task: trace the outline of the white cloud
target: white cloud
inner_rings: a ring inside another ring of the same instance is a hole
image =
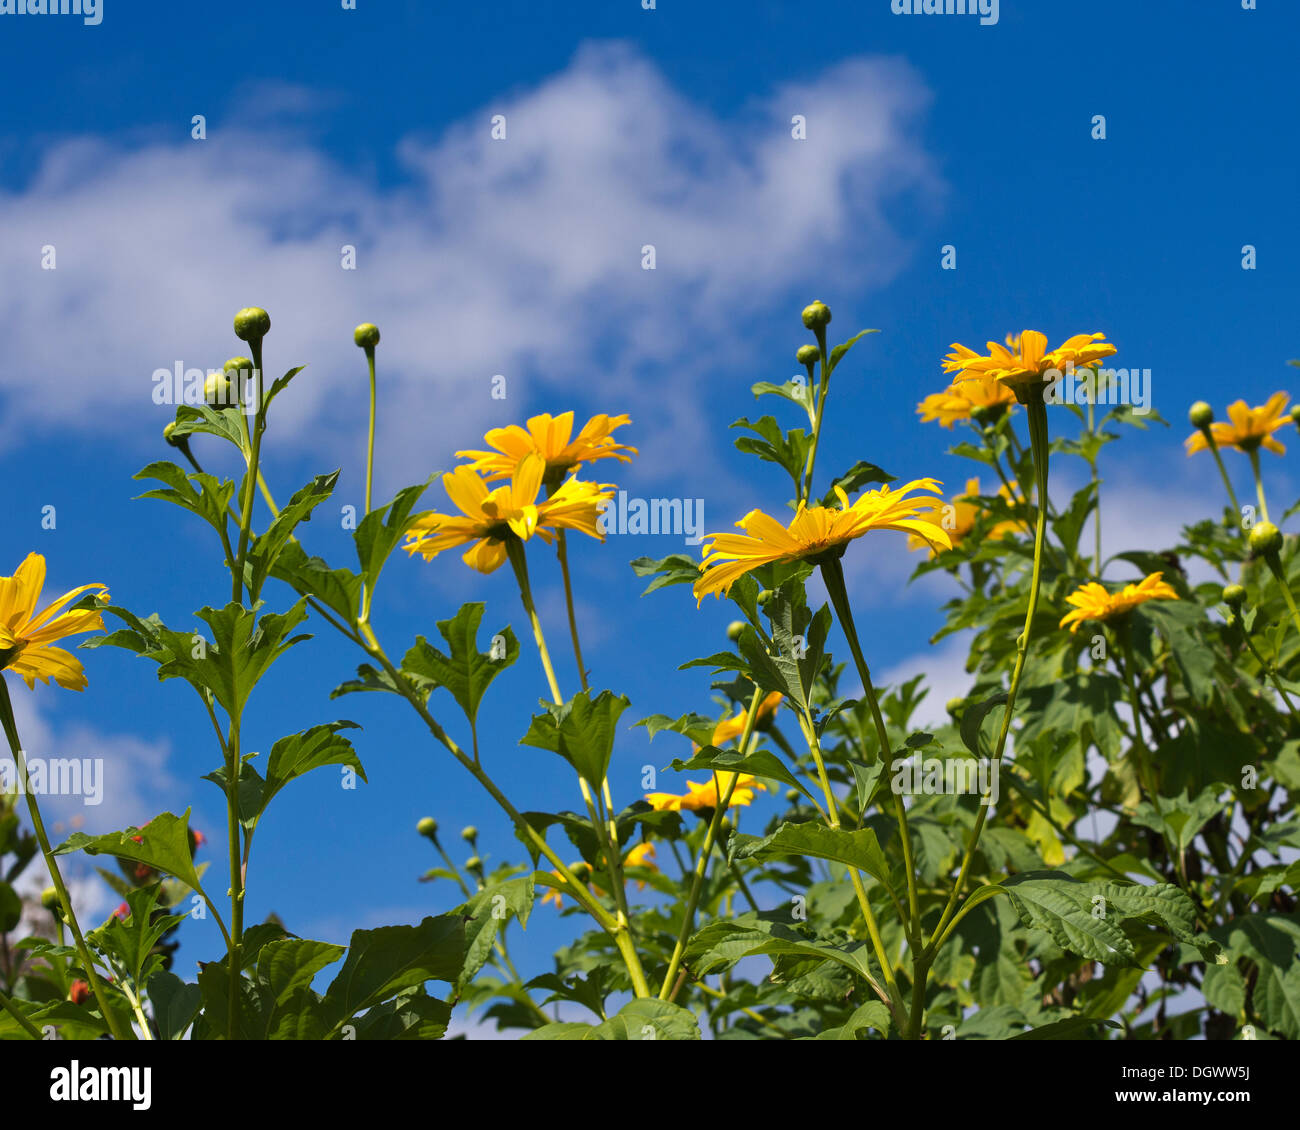
[[[363,319],[381,323],[379,447],[384,489],[451,463],[451,452],[481,429],[551,405],[630,410],[645,457],[632,476],[701,475],[713,462],[698,404],[716,364],[752,358],[737,326],[793,286],[825,285],[829,270],[840,288],[880,285],[901,267],[909,249],[884,212],[897,195],[932,201],[941,188],[911,126],[929,98],[916,74],[900,61],[856,58],[831,68],[814,82],[781,86],[728,122],[674,90],[653,65],[622,44],[583,47],[567,69],[452,126],[436,139],[408,138],[398,154],[409,181],[390,188],[318,151],[297,132],[253,115],[209,126],[209,140],[127,146],[89,138],[66,141],[47,151],[39,171],[20,192],[0,195],[0,265],[13,282],[4,299],[8,362],[0,386],[18,409],[5,414],[0,441],[14,443],[42,428],[86,428],[111,415],[114,435],[152,444],[170,412],[151,404],[152,371],[173,366],[212,367],[243,348],[229,330],[234,310],[254,302],[272,311],[267,371],[310,360],[273,438],[279,443],[310,424],[347,443],[323,459],[358,461],[365,369],[349,333]],[[489,138],[492,113],[507,115],[507,141]],[[508,400],[490,399],[490,377],[508,376]],[[359,270],[340,270],[342,245],[356,246]],[[790,117],[807,116],[808,140],[791,140]],[[304,94],[291,88],[275,106],[301,111]],[[657,271],[640,270],[644,244],[657,248]],[[41,247],[56,247],[57,270],[40,270]]]

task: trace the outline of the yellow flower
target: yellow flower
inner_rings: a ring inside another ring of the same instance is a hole
[[[600,414],[591,418],[576,437],[572,437],[574,413],[570,411],[555,417],[545,413],[528,419],[526,428],[515,425],[489,430],[483,439],[491,450],[463,450],[456,453],[458,457],[474,460],[470,466],[483,473],[488,481],[509,477],[528,454],[536,454],[545,461],[547,478],[551,480],[583,464],[609,458],[630,462],[629,454],[638,455],[637,449],[617,443],[612,437],[613,430],[631,422],[627,415],[611,416]]]
[[[965,493],[954,498],[951,503],[952,511],[948,514],[946,505],[941,499],[931,503],[934,519],[949,535],[953,547],[966,539],[975,527],[978,518],[989,513],[972,502],[981,494],[978,477],[967,480]],[[994,524],[984,536],[989,540],[996,540],[1023,529],[1019,523],[1008,519]],[[941,551],[931,542],[918,534],[911,534],[908,540],[908,550],[928,548],[933,559]],[[998,495],[1009,504],[1018,504],[1022,501],[1013,495],[1005,484],[998,489]]]
[[[734,716],[718,723],[713,733],[711,744],[718,747],[740,736],[744,731],[747,712],[743,710]],[[759,704],[755,722],[755,728],[774,717],[783,697],[780,692],[772,691]]]
[[[99,588],[101,600],[107,601],[107,588],[101,582],[83,585],[65,594],[37,615],[35,611],[46,577],[45,557],[33,552],[20,564],[12,577],[0,577],[0,669],[12,670],[23,678],[30,690],[38,678],[48,685],[51,678],[64,688],[81,691],[88,684],[81,663],[67,651],[49,645],[55,640],[104,628],[100,612],[91,610],[60,611],[84,592]]]
[[[429,560],[447,549],[473,543],[463,556],[465,562],[483,574],[491,573],[507,559],[506,539],[513,535],[524,541],[536,534],[549,544],[555,530],[574,529],[603,541],[603,532],[599,529],[600,503],[611,498],[613,488],[569,478],[548,498],[537,502],[546,466],[540,457],[530,453],[519,463],[510,482],[490,490],[475,469],[464,465],[443,476],[443,485],[451,501],[461,510],[463,516],[426,513],[413,522],[405,549]]]
[[[978,378],[954,383],[945,392],[928,395],[917,407],[922,422],[938,421],[942,427],[951,429],[955,423],[970,419],[976,409],[985,409],[1011,405],[1015,403],[1014,393],[990,374]]]
[[[716,809],[719,804],[719,791],[724,797],[734,774],[724,771],[719,771],[715,773],[717,784],[713,779],[702,785],[687,781],[688,793],[682,796],[665,793],[650,793],[645,796],[646,801],[657,811],[699,811],[703,809]],[[751,805],[755,790],[767,791],[767,787],[749,774],[739,774],[729,806]]]
[[[1231,422],[1213,422],[1210,427],[1216,446],[1220,448],[1234,447],[1243,452],[1249,452],[1261,446],[1280,455],[1285,454],[1285,447],[1273,437],[1273,432],[1292,421],[1286,409],[1290,394],[1280,391],[1273,394],[1263,406],[1251,409],[1244,400],[1239,400],[1228,407],[1227,411]],[[1204,434],[1199,430],[1185,440],[1188,455],[1209,449]]]
[[[957,343],[952,346],[953,352],[943,359],[944,372],[955,373],[954,382],[962,382],[990,376],[1010,386],[1041,384],[1050,370],[1064,371],[1067,362],[1078,368],[1089,367],[1102,358],[1113,355],[1118,351],[1113,345],[1104,341],[1104,334],[1082,334],[1071,337],[1055,350],[1047,351],[1047,337],[1039,331],[1024,330],[1017,340],[1009,335],[1006,346],[991,341],[987,343],[989,355],[981,355]]]
[[[787,528],[762,511],[754,510],[736,523],[746,534],[712,533],[703,548],[702,574],[693,589],[699,603],[706,594],[724,595],[739,577],[766,563],[810,558],[842,546],[872,530],[894,530],[916,533],[946,548],[952,547],[949,535],[928,514],[933,500],[908,496],[914,490],[939,493],[942,485],[932,478],[910,481],[894,491],[887,487],[865,492],[850,505],[844,492],[836,486],[841,508],[801,505]]]
[[[1154,599],[1180,599],[1174,589],[1162,580],[1163,572],[1155,572],[1136,584],[1128,583],[1120,592],[1112,594],[1096,581],[1084,585],[1065,599],[1075,610],[1068,613],[1060,620],[1059,628],[1071,624],[1070,632],[1075,633],[1082,622],[1090,620],[1106,621],[1130,611],[1138,605]]]

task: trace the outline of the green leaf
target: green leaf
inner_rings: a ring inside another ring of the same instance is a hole
[[[354,541],[362,575],[369,586],[373,589],[390,554],[410,528],[413,520],[412,510],[432,480],[431,478],[424,483],[406,487],[397,494],[392,502],[367,514],[354,533]]]
[[[235,405],[219,408],[206,404],[182,405],[177,410],[173,438],[196,433],[213,435],[230,443],[239,451],[246,461],[252,456],[245,432],[243,408]]]
[[[454,983],[459,976],[465,951],[465,930],[461,916],[426,917],[418,926],[392,926],[353,933],[344,965],[329,987],[324,1002],[336,1020],[335,1027],[363,1010],[373,1007],[404,989],[412,988],[434,979]]]
[[[1013,1040],[1076,1040],[1081,1038],[1084,1033],[1098,1027],[1122,1028],[1118,1022],[1095,1017],[1083,1016],[1073,1016],[1043,1025],[1009,1038]]]
[[[163,483],[165,488],[154,488],[143,493],[138,498],[168,501],[200,517],[222,535],[226,532],[230,504],[236,488],[234,482],[229,480],[221,481],[210,475],[197,473],[189,475],[179,466],[166,460],[149,464],[133,476],[137,480],[153,479]]]
[[[264,414],[268,410],[272,402],[289,384],[295,376],[305,369],[308,365],[304,364],[289,369],[282,377],[275,380],[271,387],[264,396],[262,410]]]
[[[248,585],[252,602],[257,601],[265,581],[272,571],[280,554],[299,524],[308,520],[315,507],[331,496],[338,479],[339,471],[324,475],[319,475],[293,495],[283,507],[265,532],[254,539],[248,550],[250,569]]]
[[[477,649],[477,634],[485,607],[482,602],[463,605],[454,618],[437,622],[437,628],[449,647],[450,657],[433,647],[421,635],[402,660],[402,672],[428,691],[436,687],[445,688],[451,693],[472,725],[476,724],[477,710],[488,687],[495,677],[514,663],[519,654],[519,645],[509,625],[494,636],[487,653]]]
[[[799,855],[835,861],[868,873],[888,888],[890,867],[873,829],[866,827],[854,831],[830,828],[816,823],[794,824],[786,822],[770,835],[761,837],[736,833],[728,842],[732,859],[765,858],[776,855]]]
[[[202,890],[191,852],[188,828],[190,809],[179,817],[167,811],[156,816],[142,828],[131,827],[122,832],[91,836],[78,832],[73,834],[53,852],[58,856],[80,850],[89,855],[103,854],[146,864],[161,872],[174,876],[201,894]]]
[[[593,700],[589,691],[583,691],[564,704],[546,704],[547,714],[535,715],[521,743],[559,754],[594,788],[599,789],[606,776],[614,745],[618,718],[631,702],[624,696],[615,696],[606,689]]]
[[[568,1022],[546,1025],[525,1035],[524,1040],[695,1040],[701,1039],[695,1015],[683,1007],[651,998],[630,1000],[615,1016],[597,1025]]]
[[[111,954],[121,962],[134,985],[140,987],[150,979],[155,967],[161,964],[161,957],[155,954],[151,963],[151,952],[162,937],[185,919],[186,915],[154,914],[161,891],[160,882],[131,890],[125,898],[130,912],[125,920],[113,916],[103,926],[87,935],[87,939],[95,948]]]
[[[148,998],[152,1006],[152,1012],[161,1040],[179,1040],[193,1022],[201,1004],[202,995],[198,983],[186,983],[169,971],[159,971],[148,980]]]
[[[835,489],[837,487],[850,497],[865,486],[872,483],[886,484],[895,481],[897,477],[890,474],[873,463],[859,460],[846,472],[834,480],[831,487],[822,498],[822,506],[830,508],[838,508],[840,504],[838,495]]]
[[[991,751],[981,749],[980,734],[984,719],[998,706],[1006,703],[1009,695],[1005,692],[998,693],[979,703],[968,705],[960,718],[960,733],[963,744],[977,758],[987,756]]]
[[[742,428],[752,432],[754,436],[740,436],[733,441],[736,448],[743,453],[756,455],[761,459],[781,466],[787,471],[798,490],[802,480],[811,443],[811,437],[802,429],[793,429],[786,433],[772,416],[764,416],[752,424],[745,416],[732,423],[731,428]]]
[[[351,743],[339,734],[339,730],[359,728],[355,722],[341,720],[334,722],[315,726],[296,734],[281,739],[274,744],[267,761],[265,783],[258,815],[263,811],[277,793],[291,781],[317,768],[328,765],[346,765],[351,767],[363,781],[367,780],[364,769]]]
[[[301,595],[313,597],[339,616],[345,625],[351,625],[357,616],[362,580],[360,576],[346,569],[331,569],[325,561],[318,557],[308,557],[300,543],[293,541],[285,545],[277,557],[271,571],[272,576],[287,583]]]
[[[855,344],[866,335],[882,332],[878,329],[864,329],[845,342],[832,348],[829,360],[829,369],[832,373],[840,361]]]
[[[536,882],[541,877],[530,874],[511,878],[503,882],[490,884],[467,901],[458,911],[465,919],[466,953],[458,984],[463,990],[491,957],[493,946],[499,934],[504,932],[512,917],[518,920],[521,928],[526,928],[534,903]]]
[[[662,587],[686,583],[693,584],[700,576],[700,564],[698,560],[685,554],[671,554],[658,560],[648,557],[634,558],[629,564],[638,577],[654,576],[654,579],[640,595],[644,596]]]
[[[690,713],[673,720],[667,715],[657,714],[642,719],[634,723],[634,727],[645,727],[651,740],[660,732],[669,731],[683,735],[696,745],[701,747],[711,744],[712,735],[717,725],[715,720],[700,714]]]
[[[775,755],[766,750],[758,749],[743,757],[739,750],[718,748],[708,745],[696,751],[687,762],[676,758],[671,764],[671,768],[680,772],[708,769],[720,772],[743,773],[780,782],[797,790],[806,797],[813,799],[812,795],[802,783],[793,775]]]
[[[800,375],[779,385],[771,382],[756,382],[751,387],[751,391],[756,399],[763,395],[774,395],[779,396],[809,411],[811,406],[810,388],[805,377]]]
[[[886,1038],[890,1030],[892,1019],[888,1009],[881,1001],[870,1001],[858,1007],[842,1027],[823,1030],[815,1039],[838,1040],[858,1040],[860,1033],[874,1029]]]

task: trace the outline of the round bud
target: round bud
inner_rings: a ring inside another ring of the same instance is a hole
[[[1210,405],[1203,401],[1197,401],[1191,407],[1188,414],[1189,422],[1198,429],[1207,429],[1214,419],[1213,411]]]
[[[759,606],[764,606],[771,600],[774,595],[773,591],[769,589],[762,589],[757,596],[756,601]]]
[[[965,703],[965,699],[960,697],[954,697],[948,701],[945,708],[949,714],[955,716],[960,710]]]
[[[243,372],[252,373],[254,369],[254,363],[251,358],[243,356],[237,356],[229,359],[223,364],[223,372],[227,373],[234,372]]]
[[[53,913],[59,913],[61,906],[57,891],[54,887],[46,887],[41,894],[41,904],[44,909]]]
[[[438,823],[433,817],[424,817],[417,822],[417,831],[419,835],[432,839],[436,837],[438,829]]]
[[[810,330],[816,331],[825,328],[832,320],[831,310],[825,304],[818,300],[805,307],[802,313],[803,324]]]
[[[178,448],[183,440],[174,438],[174,433],[177,422],[173,421],[164,426],[163,433],[163,439],[170,445]]]
[[[584,882],[590,877],[591,869],[589,865],[584,861],[580,860],[570,864],[569,869],[578,880]]]
[[[746,622],[737,620],[730,623],[725,631],[728,639],[733,642],[738,641],[746,626]]]
[[[797,789],[790,788],[785,792],[785,799],[790,803],[797,804],[801,795]]]
[[[472,843],[477,839],[478,831],[476,827],[471,825],[462,829],[461,838],[468,842]]]
[[[1222,589],[1222,600],[1231,608],[1235,610],[1240,608],[1246,599],[1246,590],[1241,584],[1230,584]]]
[[[364,323],[357,326],[354,331],[354,341],[357,346],[366,349],[373,349],[380,342],[380,331],[373,323]]]
[[[234,330],[237,337],[244,341],[253,341],[262,339],[269,331],[271,324],[269,313],[260,307],[247,307],[238,311],[234,318]]]
[[[797,362],[805,366],[811,366],[817,363],[820,357],[820,351],[817,346],[810,344],[805,344],[798,349],[796,355]]]
[[[1283,536],[1278,528],[1272,522],[1262,521],[1255,525],[1251,531],[1248,540],[1249,548],[1255,556],[1271,556],[1277,554],[1281,548],[1283,541]]]
[[[468,871],[475,872],[481,871],[483,866],[482,861],[478,856],[472,856],[465,861],[465,866]]]
[[[205,380],[204,389],[204,401],[211,406],[226,407],[236,402],[231,382],[224,373],[210,373]]]
[[[1289,416],[1293,423],[1300,427],[1300,402],[1299,402],[1291,408]]]

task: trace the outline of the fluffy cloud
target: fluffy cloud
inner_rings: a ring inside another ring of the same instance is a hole
[[[358,442],[364,366],[350,339],[351,326],[368,318],[382,323],[381,378],[387,387],[379,426],[385,487],[441,467],[475,430],[521,416],[550,393],[589,389],[590,404],[631,410],[647,457],[635,473],[655,477],[674,473],[686,448],[697,454],[694,472],[710,462],[695,388],[719,359],[746,360],[748,347],[728,329],[832,268],[841,287],[882,284],[904,263],[908,246],[884,216],[887,203],[901,193],[925,201],[941,190],[912,125],[929,97],[914,72],[898,60],[854,59],[829,69],[813,82],[782,86],[727,121],[675,91],[653,65],[625,46],[600,43],[583,48],[567,69],[448,128],[440,137],[401,144],[404,184],[383,186],[272,116],[247,112],[210,125],[208,141],[127,145],[92,139],[67,140],[49,149],[32,181],[16,194],[0,194],[0,221],[8,232],[0,262],[12,285],[3,300],[8,356],[0,387],[17,410],[4,413],[0,443],[52,426],[83,428],[111,412],[117,435],[152,444],[171,410],[152,405],[152,374],[157,368],[214,366],[242,348],[228,327],[235,308],[257,302],[272,311],[267,370],[310,360],[279,427],[279,441],[307,426]],[[301,90],[275,99],[280,114],[304,108]],[[490,138],[490,117],[505,114],[507,140]],[[342,246],[356,247],[358,270],[340,269]],[[490,398],[491,377],[508,379],[506,402]],[[790,138],[795,113],[807,118],[807,140]],[[657,270],[640,269],[646,244],[656,247]],[[57,269],[39,267],[44,246],[55,247]]]

